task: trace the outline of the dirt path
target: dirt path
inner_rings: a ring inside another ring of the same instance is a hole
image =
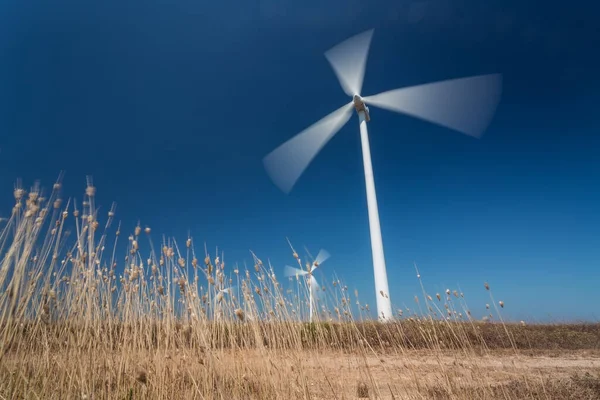
[[[423,388],[458,387],[468,388],[479,387],[489,387],[509,384],[518,381],[526,385],[535,386],[544,385],[544,381],[550,378],[554,380],[568,379],[576,373],[581,374],[589,373],[600,378],[600,355],[590,352],[566,352],[529,355],[525,353],[517,354],[505,351],[479,356],[448,352],[411,351],[402,354],[386,355],[371,354],[364,356],[330,352],[322,353],[315,352],[290,355],[273,355],[272,360],[281,359],[278,363],[280,369],[289,368],[288,376],[300,369],[309,378],[311,391],[315,398],[323,399],[346,398],[357,398],[357,387],[363,382],[370,388],[369,393],[381,399],[406,398],[418,398],[417,392],[423,392]]]

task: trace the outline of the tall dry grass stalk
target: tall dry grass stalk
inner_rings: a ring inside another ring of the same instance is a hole
[[[0,398],[98,399],[135,398],[170,399],[184,398],[223,399],[396,398],[545,398],[554,391],[567,390],[584,395],[600,393],[593,376],[568,380],[569,390],[530,371],[506,370],[496,376],[483,359],[505,348],[518,355],[524,350],[546,350],[550,348],[594,349],[600,347],[600,329],[595,325],[541,327],[505,323],[490,292],[499,324],[473,320],[463,293],[449,288],[444,294],[428,294],[417,270],[422,296],[415,298],[415,309],[398,310],[397,321],[383,324],[364,318],[369,309],[337,279],[324,290],[327,300],[317,306],[316,323],[306,323],[308,291],[303,279],[292,279],[285,290],[272,267],[253,254],[253,265],[243,270],[226,266],[222,256],[197,251],[190,236],[182,242],[166,238],[155,244],[150,227],[135,226],[129,235],[115,222],[116,206],[101,216],[96,205],[96,189],[89,178],[82,204],[62,200],[62,175],[46,198],[37,183],[27,192],[18,184],[14,191],[15,206],[0,232]],[[292,255],[302,267],[302,261],[292,247]],[[421,363],[421,357],[430,357],[431,363]],[[119,245],[127,251],[119,254]]]

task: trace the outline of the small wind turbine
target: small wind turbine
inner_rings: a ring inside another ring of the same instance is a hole
[[[220,317],[221,313],[222,315],[222,310],[221,306],[223,301],[224,301],[224,295],[227,295],[232,296],[234,291],[236,287],[232,285],[232,287],[223,288],[218,290],[214,300],[215,312],[215,316]]]
[[[302,173],[320,150],[350,120],[353,107],[358,113],[362,148],[376,293],[378,318],[388,321],[393,316],[391,306],[373,173],[367,127],[366,123],[370,120],[369,109],[366,104],[405,114],[479,138],[492,118],[500,98],[502,81],[501,74],[492,74],[442,81],[388,91],[370,96],[360,97],[367,58],[373,31],[369,30],[348,39],[325,53],[345,93],[352,97],[352,101],[338,109],[284,143],[265,157],[263,162],[269,176],[283,192],[289,193]]]
[[[320,287],[314,275],[314,271],[331,256],[325,249],[321,249],[312,265],[307,265],[307,270],[300,269],[285,265],[284,275],[287,277],[295,276],[298,280],[300,276],[308,276],[309,298],[309,314],[310,322],[313,322],[314,294],[317,293]]]

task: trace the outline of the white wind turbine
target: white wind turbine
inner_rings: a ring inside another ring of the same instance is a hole
[[[215,315],[216,319],[220,319],[223,315],[223,311],[222,306],[223,301],[231,301],[231,299],[227,300],[224,295],[233,296],[237,286],[232,286],[226,288],[218,289],[218,290],[215,296],[214,303]]]
[[[500,98],[503,77],[499,74],[483,75],[442,81],[388,91],[370,96],[360,97],[367,58],[373,31],[369,30],[350,38],[326,52],[325,55],[334,70],[345,93],[352,97],[352,101],[333,112],[281,145],[265,157],[263,161],[266,171],[277,186],[285,193],[289,193],[302,173],[320,150],[350,119],[353,108],[358,112],[365,178],[378,316],[382,320],[392,319],[391,306],[373,173],[367,127],[366,123],[370,120],[368,104],[415,117],[479,138],[492,118]]]
[[[312,265],[307,265],[307,270],[292,267],[286,265],[284,273],[285,277],[290,277],[295,276],[298,280],[300,276],[308,276],[309,300],[309,314],[310,322],[313,322],[314,298],[320,287],[314,275],[314,271],[331,256],[325,249],[321,249]]]

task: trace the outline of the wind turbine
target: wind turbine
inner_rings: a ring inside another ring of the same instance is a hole
[[[314,271],[331,256],[325,249],[321,249],[312,265],[307,264],[307,270],[300,269],[285,265],[284,276],[289,277],[295,276],[297,279],[301,276],[308,276],[309,296],[309,314],[310,322],[313,322],[314,297],[314,293],[317,293],[320,287],[314,275]]]
[[[236,288],[236,286],[231,286],[233,287],[222,288],[224,289],[218,289],[218,290],[214,299],[214,306],[216,319],[220,319],[220,316],[221,318],[223,312],[222,307],[222,303],[225,299],[224,300],[224,295],[234,296],[233,295],[233,294]]]
[[[483,75],[442,81],[397,89],[370,96],[360,97],[367,57],[373,33],[372,29],[350,38],[324,53],[346,94],[352,97],[352,101],[333,112],[281,145],[265,157],[263,161],[266,170],[273,182],[285,193],[289,193],[298,179],[319,151],[350,119],[353,107],[358,115],[363,159],[377,304],[378,317],[383,320],[392,319],[392,314],[372,165],[367,127],[370,118],[368,104],[414,117],[455,130],[479,139],[493,116],[501,94],[502,78],[500,74]]]

